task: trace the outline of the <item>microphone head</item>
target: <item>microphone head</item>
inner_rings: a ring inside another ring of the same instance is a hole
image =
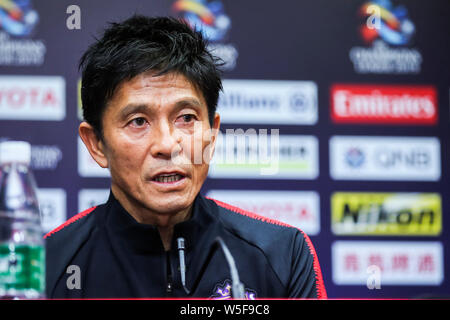
[[[177,245],[179,250],[184,249],[185,249],[185,239],[181,237],[177,238]]]

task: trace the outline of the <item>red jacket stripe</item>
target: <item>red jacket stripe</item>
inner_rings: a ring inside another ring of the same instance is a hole
[[[296,228],[301,232],[305,239],[309,249],[313,257],[313,268],[315,272],[317,295],[317,299],[327,299],[327,295],[320,266],[318,258],[316,252],[312,243],[310,239],[307,234],[300,229],[285,223],[256,214],[242,209],[212,198],[205,197],[215,202],[219,206],[237,213],[251,218],[276,225],[283,226],[291,228]]]
[[[86,216],[93,211],[96,207],[97,206],[94,206],[84,211],[79,213],[72,217],[62,224],[56,228],[49,232],[44,236],[44,239],[51,236],[55,233],[59,231],[78,220]]]

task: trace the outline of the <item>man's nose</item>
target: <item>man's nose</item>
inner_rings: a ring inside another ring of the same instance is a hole
[[[174,156],[179,152],[181,147],[179,143],[180,141],[175,129],[170,124],[168,121],[160,121],[154,128],[152,134],[152,145],[150,151],[153,157],[157,157],[166,159],[170,159]]]

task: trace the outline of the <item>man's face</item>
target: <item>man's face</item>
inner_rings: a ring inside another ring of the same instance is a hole
[[[148,210],[159,215],[172,215],[189,208],[207,176],[209,165],[208,158],[212,155],[215,136],[211,136],[211,129],[219,129],[219,117],[216,113],[213,128],[209,125],[207,108],[203,95],[183,75],[172,73],[155,77],[153,73],[144,73],[119,85],[106,108],[102,119],[103,131],[103,149],[112,178],[112,191],[122,204],[135,210]],[[213,130],[213,135],[218,130]]]

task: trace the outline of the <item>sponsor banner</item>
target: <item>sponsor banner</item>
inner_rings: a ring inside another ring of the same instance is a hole
[[[330,140],[330,174],[333,179],[338,180],[377,180],[400,181],[438,181],[441,175],[440,154],[440,143],[438,138],[432,137],[385,137],[363,136],[333,136]]]
[[[66,115],[65,88],[65,81],[63,77],[57,76],[11,76],[0,76],[0,120],[30,120],[57,121],[64,120]]]
[[[444,266],[443,247],[440,242],[423,242],[377,241],[335,241],[332,246],[332,264],[333,268],[332,273],[333,282],[337,285],[365,285],[369,286],[372,281],[374,276],[378,275],[378,279],[380,287],[384,285],[439,285],[443,282],[444,276]]]
[[[221,123],[260,124],[274,124],[315,125],[318,119],[317,85],[313,82],[309,81],[280,81],[258,80],[223,80],[223,92],[220,97],[218,104],[218,112],[221,116]]]
[[[52,230],[62,224],[67,220],[67,209],[66,193],[64,189],[52,188],[39,188],[37,191],[37,196],[40,210],[41,218],[41,224],[44,234]]]
[[[290,225],[300,229],[311,236],[319,235],[320,229],[320,224],[319,193],[311,191],[267,191],[245,190],[212,190],[207,193],[207,196],[224,202],[248,211],[261,215],[270,219],[274,219]]]
[[[296,135],[283,135],[281,136],[273,134],[262,139],[262,134],[257,135],[247,134],[248,131],[241,135],[235,134],[219,135],[217,140],[214,157],[209,172],[209,177],[214,178],[242,178],[265,179],[316,179],[319,174],[318,149],[318,140],[316,136]],[[239,143],[239,139],[243,137],[246,143]]]
[[[78,150],[78,172],[81,177],[110,177],[109,169],[100,167],[91,156],[83,142],[80,137],[77,138]]]
[[[440,234],[442,230],[442,215],[441,198],[439,194],[433,193],[392,193],[342,192],[337,192],[332,195],[331,202],[331,214],[332,230],[335,235],[389,235],[412,236],[421,236],[425,235],[436,236]]]
[[[110,193],[110,189],[81,189],[78,194],[78,211],[81,212],[90,208],[107,202]]]
[[[438,109],[436,88],[429,86],[403,86],[371,85],[346,85],[338,84],[331,87],[331,118],[337,123],[403,124],[426,125],[432,125],[437,124],[438,118]]]
[[[32,170],[55,170],[62,159],[63,155],[62,151],[59,146],[53,145],[31,145],[31,166]]]

